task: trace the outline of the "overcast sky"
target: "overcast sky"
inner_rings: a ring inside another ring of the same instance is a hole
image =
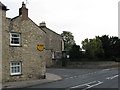
[[[120,0],[27,0],[27,7],[29,10],[29,16],[35,23],[39,25],[40,22],[45,21],[47,26],[47,27],[60,34],[63,32],[61,31],[69,31],[73,33],[75,40],[78,45],[81,45],[81,41],[85,39],[86,38],[94,38],[94,37],[99,35],[100,36],[105,35],[114,36],[118,36],[118,1]],[[8,9],[10,9],[11,10],[7,11],[7,17],[14,18],[12,17],[18,16],[19,12],[19,8],[21,7],[22,1],[25,1],[26,3],[26,0],[1,0],[2,3],[6,5]]]

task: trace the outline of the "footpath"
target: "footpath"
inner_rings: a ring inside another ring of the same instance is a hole
[[[46,83],[57,81],[63,79],[59,76],[54,74],[48,73],[46,73],[46,79],[32,80],[25,81],[13,82],[9,82],[2,84],[2,88],[21,88],[28,87],[41,84]]]

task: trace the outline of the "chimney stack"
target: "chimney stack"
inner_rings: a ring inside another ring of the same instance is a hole
[[[25,2],[22,2],[22,6],[19,10],[19,16],[22,16],[22,20],[28,20],[28,9],[27,9],[25,4],[23,3]]]

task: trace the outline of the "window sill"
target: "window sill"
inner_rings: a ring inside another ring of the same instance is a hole
[[[8,45],[11,47],[22,47],[22,45]]]
[[[16,74],[10,74],[10,76],[21,76],[23,74],[19,73],[14,73]]]

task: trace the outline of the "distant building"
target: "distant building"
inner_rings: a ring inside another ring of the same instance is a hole
[[[46,27],[46,23],[45,22],[41,22],[43,23],[40,23],[40,27],[44,32],[45,30],[47,37],[46,35],[47,40],[46,38],[46,43],[47,57],[46,58],[47,62],[46,63],[47,67],[49,67],[53,65],[55,60],[58,60],[62,58],[62,51],[64,51],[64,42],[62,36],[58,34],[50,29]]]
[[[5,5],[3,5],[0,1],[0,17],[2,17],[2,19],[0,19],[0,22],[3,24],[0,26],[2,29],[0,33],[2,33],[1,36],[2,43],[0,43],[0,47],[2,47],[2,49],[0,53],[2,53],[2,77],[1,82],[17,81],[33,79],[38,79],[45,78],[46,74],[46,61],[49,65],[48,61],[49,62],[51,63],[52,66],[52,58],[62,57],[60,56],[62,51],[63,49],[64,51],[64,46],[62,38],[60,35],[54,32],[49,30],[48,28],[36,25],[28,16],[28,9],[27,9],[25,4],[23,3],[22,2],[22,6],[19,10],[19,16],[18,16],[14,18],[7,18],[6,15],[6,11],[8,10]],[[41,49],[41,44],[43,49],[44,50],[39,50],[37,49]],[[40,46],[40,48],[37,47]],[[43,47],[44,45],[44,49]]]

